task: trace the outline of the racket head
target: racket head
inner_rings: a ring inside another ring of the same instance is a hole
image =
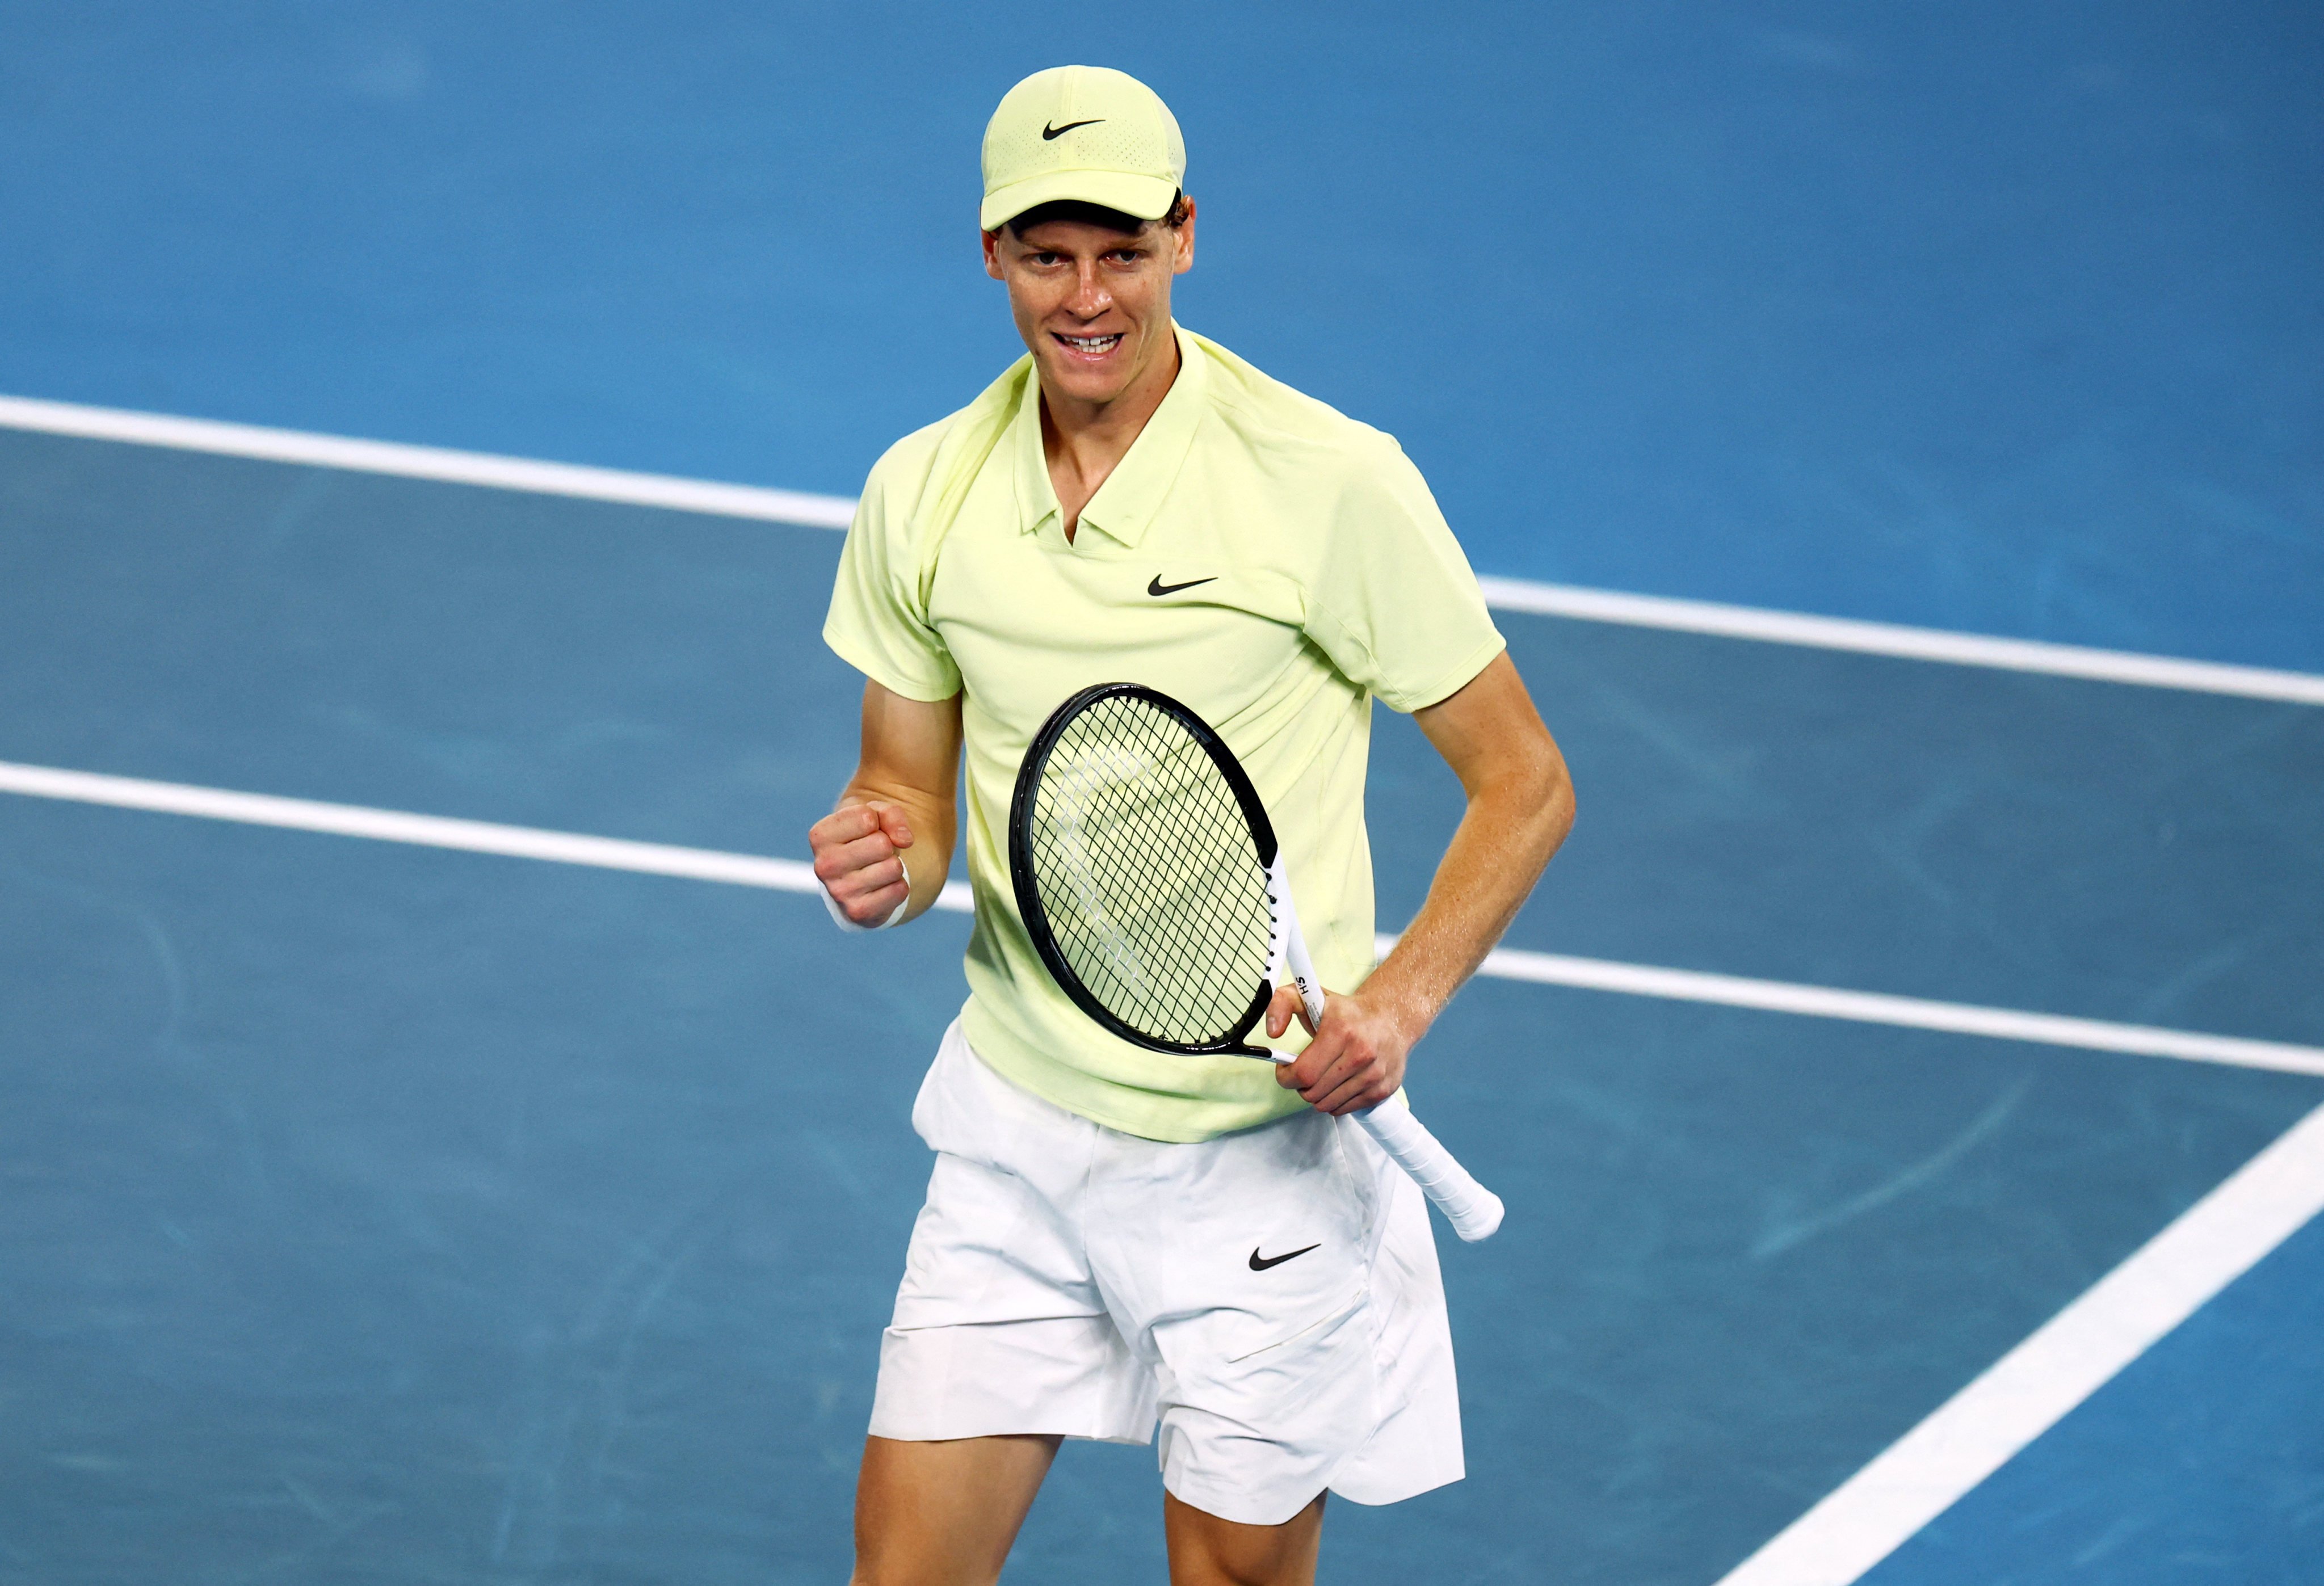
[[[1266,877],[1277,852],[1275,833],[1249,776],[1215,731],[1188,706],[1146,685],[1110,682],[1081,690],[1056,707],[1028,746],[1013,790],[1007,841],[1012,887],[1028,934],[1049,974],[1076,1005],[1109,1031],[1152,1050],[1187,1055],[1267,1056],[1245,1040],[1272,1000],[1276,923]]]

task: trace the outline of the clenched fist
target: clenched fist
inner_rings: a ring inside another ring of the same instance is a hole
[[[902,807],[887,801],[873,800],[845,806],[815,824],[809,831],[815,872],[843,913],[854,924],[872,929],[886,922],[909,897],[909,885],[901,854],[915,840]]]

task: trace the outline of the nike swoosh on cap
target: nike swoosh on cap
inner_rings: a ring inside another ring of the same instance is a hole
[[[1250,1268],[1254,1271],[1263,1271],[1288,1261],[1319,1248],[1320,1244],[1312,1245],[1273,1258],[1262,1258],[1258,1248],[1254,1248],[1249,1259]]]
[[[1166,586],[1161,581],[1157,573],[1149,582],[1146,592],[1151,596],[1160,596],[1217,580],[1216,576]]]
[[[1101,124],[1105,118],[1093,118],[1085,120],[1071,122],[1062,126],[1054,127],[1045,121],[1041,135],[1044,141],[1053,141],[1065,133],[1083,125]]]

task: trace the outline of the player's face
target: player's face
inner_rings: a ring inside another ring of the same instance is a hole
[[[983,239],[988,272],[1007,283],[1014,322],[1038,364],[1046,390],[1100,405],[1115,400],[1171,355],[1171,281],[1191,267],[1194,244],[1191,200],[1186,220],[1176,229],[1151,222],[1133,235],[1078,221],[1054,221],[1028,228],[1021,239],[1004,229]]]

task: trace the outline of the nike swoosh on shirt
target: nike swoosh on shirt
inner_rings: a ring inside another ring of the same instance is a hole
[[[1105,118],[1092,118],[1068,123],[1062,126],[1052,127],[1046,121],[1041,134],[1044,141],[1053,141],[1063,134],[1079,126],[1098,124]]]
[[[1249,1260],[1250,1268],[1254,1271],[1263,1271],[1288,1261],[1319,1248],[1321,1244],[1312,1244],[1307,1247],[1272,1258],[1262,1258],[1257,1247],[1251,1252]]]
[[[1161,583],[1157,573],[1150,581],[1146,592],[1151,596],[1160,596],[1216,580],[1216,576],[1166,586]]]

